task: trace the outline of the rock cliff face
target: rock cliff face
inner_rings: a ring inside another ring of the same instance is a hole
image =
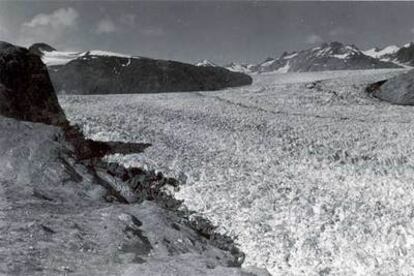
[[[0,42],[0,114],[8,117],[35,122],[42,122],[57,125],[67,122],[62,110],[58,103],[53,87],[50,81],[47,69],[38,56],[29,52],[27,49],[15,46],[5,42]]]
[[[0,274],[11,275],[229,275],[270,275],[265,271],[254,269],[239,269],[244,257],[229,237],[217,234],[209,222],[200,218],[189,219],[190,213],[172,196],[170,189],[178,189],[178,182],[161,174],[136,168],[127,169],[115,164],[107,164],[99,159],[106,153],[112,153],[117,149],[126,153],[143,151],[149,145],[127,145],[115,142],[107,144],[85,140],[76,128],[69,126],[55,96],[45,68],[38,57],[31,54],[25,49],[5,43],[0,43],[0,85],[1,89],[0,136]]]

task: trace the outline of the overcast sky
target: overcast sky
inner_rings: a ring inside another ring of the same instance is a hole
[[[82,50],[95,49],[110,50],[129,54],[189,62],[193,62],[206,58],[220,64],[232,61],[243,62],[258,62],[269,56],[278,56],[284,52],[311,47],[325,41],[339,41],[354,44],[363,49],[376,46],[385,46],[391,44],[404,44],[414,39],[414,2],[312,2],[216,1],[188,2],[170,1],[164,2],[112,1],[10,1],[0,0],[0,39],[25,46],[41,41],[63,50]]]

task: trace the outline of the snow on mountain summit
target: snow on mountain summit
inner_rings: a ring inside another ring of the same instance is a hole
[[[375,48],[364,51],[364,54],[384,61],[391,61],[396,64],[400,65],[404,67],[414,67],[414,42],[410,42],[405,44],[405,45],[401,47],[394,45],[388,46],[382,49]]]
[[[233,72],[250,73],[257,71],[258,65],[251,64],[239,63],[232,62],[228,64],[223,67],[227,69],[228,70]]]
[[[225,66],[228,70],[248,73],[279,72],[277,73],[298,72],[318,71],[339,70],[374,69],[377,68],[399,68],[397,64],[376,58],[363,52],[354,45],[349,45],[338,42],[331,42],[329,43],[324,43],[316,47],[299,51],[285,52],[280,56],[276,58],[269,57],[262,62],[256,65],[249,65],[232,63]],[[387,47],[380,51],[384,54],[391,53],[397,49],[392,47]]]
[[[126,58],[140,58],[133,56],[119,53],[108,51],[99,50],[79,51],[60,51],[53,49],[49,49],[44,47],[40,47],[36,49],[39,51],[42,61],[48,66],[53,66],[64,65],[73,60],[81,57],[94,56],[108,56]]]
[[[209,67],[209,66],[213,67],[217,67],[217,65],[209,60],[207,59],[205,59],[195,64],[196,66],[200,66]]]
[[[268,58],[258,66],[258,72],[281,72],[279,73],[294,72],[320,71],[335,70],[349,70],[362,69],[389,68],[398,67],[398,65],[392,63],[379,60],[366,55],[354,45],[348,45],[338,42],[322,43],[320,46],[295,52],[287,53],[282,54],[279,58]]]
[[[376,58],[382,59],[383,58],[387,58],[387,56],[394,54],[399,50],[400,50],[400,47],[396,45],[391,45],[384,48],[380,49],[376,47],[362,52],[364,53],[364,54],[371,57]]]
[[[325,43],[320,46],[321,47],[313,48],[311,51],[314,56],[319,57],[332,57],[342,59],[344,59],[352,57],[352,56],[361,54],[361,52],[358,48],[353,45],[345,45],[341,43],[337,42],[333,42],[329,43]]]

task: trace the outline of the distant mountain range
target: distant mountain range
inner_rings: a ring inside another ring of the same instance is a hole
[[[29,48],[30,52],[40,55],[43,62],[47,65],[51,79],[58,93],[75,94],[139,93],[194,91],[216,90],[225,88],[252,84],[252,79],[249,74],[272,72],[280,73],[337,70],[375,69],[386,68],[400,68],[414,65],[414,43],[409,43],[401,47],[393,45],[382,48],[374,48],[362,51],[354,45],[348,45],[338,42],[324,43],[317,47],[298,51],[286,52],[276,58],[270,57],[257,64],[245,64],[231,63],[224,66],[220,66],[209,60],[205,59],[193,64],[189,64],[173,61],[152,59],[138,56],[132,56],[108,51],[94,50],[74,52],[60,51],[44,43],[36,43]]]
[[[68,52],[58,51],[49,45],[42,43],[36,43],[29,48],[30,52],[39,55],[48,68],[49,74],[56,92],[62,94],[116,94],[139,93],[174,92],[197,91],[207,91],[252,84],[252,79],[249,75],[238,72],[233,72],[221,67],[210,64],[200,64],[200,66],[173,61],[152,59],[143,57],[131,56],[107,51],[95,50],[80,52]]]
[[[390,61],[395,63],[404,65],[409,66],[414,66],[414,43],[411,42],[401,47],[394,45],[386,47],[382,49],[375,48],[364,51],[364,54],[377,58],[384,61]]]
[[[231,63],[223,66],[229,70],[235,72],[252,73],[275,72],[283,73],[290,72],[326,71],[327,70],[347,70],[368,69],[391,68],[400,68],[406,66],[414,66],[414,44],[410,43],[401,47],[393,45],[381,49],[377,48],[362,51],[354,45],[348,45],[338,42],[322,43],[320,46],[304,50],[284,53],[279,57],[275,58],[269,57],[262,62],[257,64],[245,64]]]

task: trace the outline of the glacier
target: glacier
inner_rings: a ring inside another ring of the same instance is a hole
[[[371,70],[337,71],[280,74],[268,73],[253,75],[254,81],[252,86],[208,92],[171,93],[128,95],[61,96],[59,100],[71,122],[81,125],[86,136],[95,140],[149,143],[154,145],[142,154],[112,155],[105,158],[130,166],[142,166],[149,169],[158,169],[185,182],[176,196],[184,201],[185,205],[213,221],[221,232],[234,236],[247,256],[244,265],[253,265],[266,268],[274,275],[410,275],[414,268],[414,164],[413,125],[414,111],[413,107],[392,105],[372,97],[364,92],[365,85],[401,74],[407,69],[377,69]]]

